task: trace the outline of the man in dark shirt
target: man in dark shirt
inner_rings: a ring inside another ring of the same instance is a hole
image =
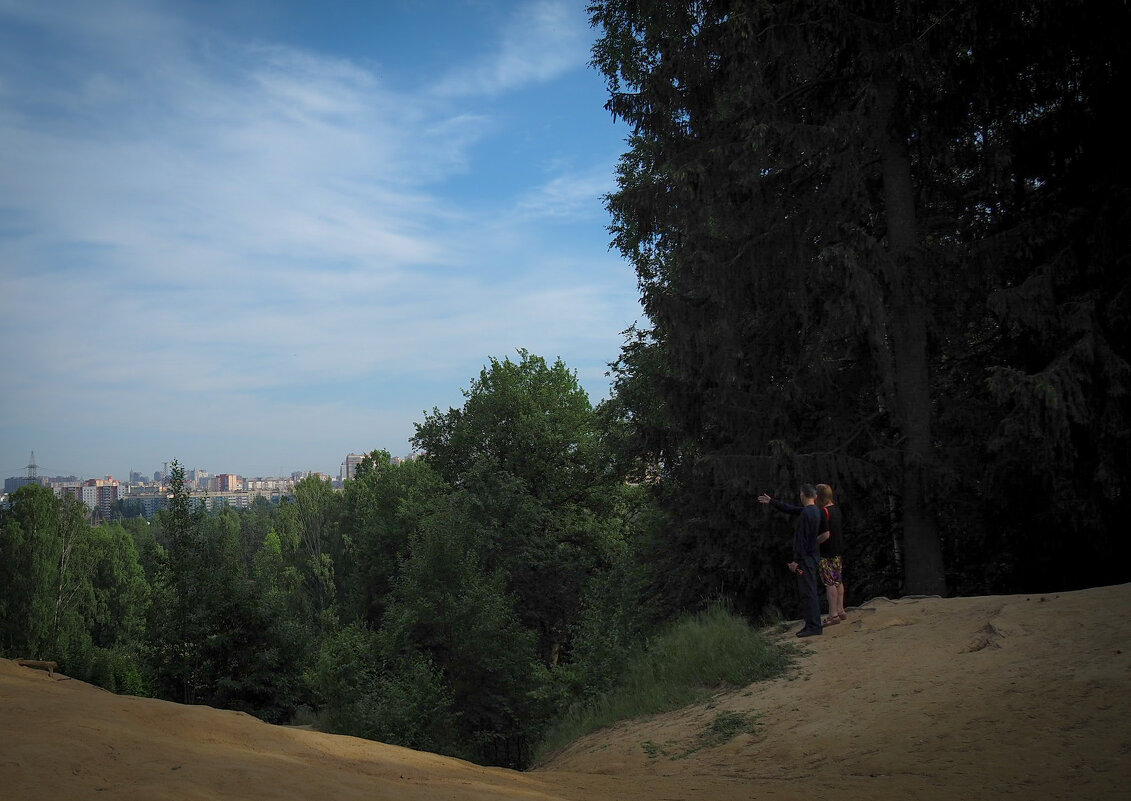
[[[803,612],[804,626],[797,634],[798,638],[822,634],[822,628],[817,580],[819,555],[818,536],[827,523],[824,515],[816,505],[816,490],[812,485],[806,484],[800,487],[801,507],[777,500],[765,494],[758,496],[759,503],[769,504],[786,513],[800,515],[793,536],[793,561],[788,563],[789,570],[796,574]]]

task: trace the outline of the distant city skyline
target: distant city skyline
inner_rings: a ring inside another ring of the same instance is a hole
[[[289,478],[298,473],[308,473],[325,474],[336,480],[350,456],[366,456],[374,450],[389,450],[380,448],[375,448],[362,451],[355,450],[343,454],[341,460],[333,470],[308,467],[298,467],[267,473],[249,473],[224,467],[216,468],[200,465],[179,464],[188,472],[204,472],[212,476],[227,474],[237,475],[245,479]],[[132,481],[133,474],[140,474],[140,481],[153,482],[155,474],[163,473],[172,468],[160,463],[153,469],[149,470],[132,467],[120,472],[110,471],[94,472],[86,474],[74,471],[59,471],[48,469],[39,464],[40,460],[36,455],[36,473],[41,478],[62,478],[73,477],[78,480],[99,479],[111,477],[124,484]],[[3,468],[3,479],[26,477],[29,463],[25,460],[25,464],[14,471],[10,468]],[[404,459],[415,455],[410,451],[395,453],[390,451],[390,456],[395,459]],[[173,459],[167,461],[170,467]]]
[[[0,174],[0,470],[19,476],[31,449],[46,472],[92,476],[155,470],[165,461],[263,476],[301,468],[335,474],[345,453],[384,449],[401,456],[427,410],[461,406],[464,390],[491,358],[513,357],[518,347],[570,366],[595,403],[608,396],[607,365],[617,359],[624,331],[642,318],[635,273],[610,247],[603,196],[612,190],[628,130],[607,112],[605,79],[588,65],[596,32],[575,0],[437,0],[431,3],[271,2],[0,0],[0,151],[9,155]]]

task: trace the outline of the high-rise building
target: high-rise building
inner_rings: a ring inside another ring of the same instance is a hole
[[[232,474],[219,474],[213,479],[214,487],[213,491],[220,492],[234,492],[241,490],[241,481],[238,475]]]
[[[341,480],[350,480],[354,479],[358,467],[362,462],[365,456],[353,453],[349,453],[342,464],[340,475]]]

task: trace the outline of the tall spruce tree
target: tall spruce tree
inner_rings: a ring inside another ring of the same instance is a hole
[[[203,579],[209,567],[200,528],[200,508],[194,510],[189,491],[184,482],[185,470],[175,459],[170,465],[169,480],[170,493],[168,507],[160,513],[159,521],[165,540],[164,548],[159,551],[153,583],[154,597],[147,628],[147,644],[154,688],[159,696],[187,704],[197,702],[203,681],[203,653],[207,632],[205,613],[207,584]]]
[[[857,520],[883,520],[892,508],[904,592],[935,593],[947,590],[938,509],[955,442],[940,442],[939,415],[949,412],[946,391],[982,387],[1004,321],[986,303],[993,292],[1041,269],[1023,246],[1009,249],[1048,192],[1041,191],[1076,151],[1050,133],[1025,163],[1016,148],[1044,125],[1065,133],[1063,107],[1087,108],[1117,85],[1123,61],[1110,30],[1126,30],[1126,3],[1091,16],[1072,3],[878,2],[679,2],[604,0],[589,7],[601,31],[593,59],[610,83],[609,111],[634,127],[610,203],[616,246],[636,265],[645,309],[652,322],[649,345],[633,342],[619,365],[618,387],[639,388],[638,369],[657,387],[663,414],[647,402],[639,417],[653,426],[644,442],[679,489],[668,496],[682,512],[672,548],[691,592],[719,591],[755,602],[764,597],[779,549],[767,536],[749,536],[758,489],[789,489],[799,478],[829,480],[853,490]],[[1007,369],[997,386],[1025,384]],[[1086,48],[1087,33],[1098,33],[1098,52]],[[984,416],[974,426],[994,430]]]
[[[1127,2],[1085,3],[1017,3],[1016,29],[982,30],[979,43],[985,54],[979,75],[968,68],[961,76],[976,127],[974,141],[995,191],[970,222],[987,231],[977,259],[993,280],[987,306],[995,324],[987,385],[994,415],[986,440],[987,531],[1011,590],[1070,588],[1128,580],[1131,548],[1122,533],[1131,477],[1131,163],[1123,135],[1126,88],[1131,80],[1131,52],[1125,42],[1131,26],[1131,7]]]

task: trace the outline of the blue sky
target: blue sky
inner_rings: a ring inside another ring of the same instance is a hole
[[[309,469],[335,474],[346,453],[382,448],[401,455],[424,410],[461,405],[462,392],[491,356],[503,358],[521,347],[574,368],[594,403],[608,395],[606,369],[640,311],[633,269],[610,249],[604,203],[627,132],[604,111],[605,83],[587,64],[594,36],[581,0],[301,2],[171,0],[0,0],[0,473],[20,476],[32,449],[43,473],[125,477],[130,469],[151,473],[175,457],[187,467],[254,476]]]

